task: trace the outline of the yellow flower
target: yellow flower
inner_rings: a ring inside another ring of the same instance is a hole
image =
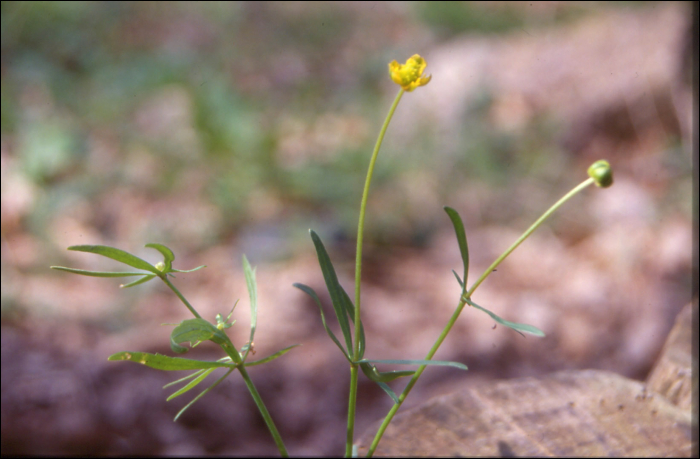
[[[394,82],[401,86],[404,90],[409,92],[420,86],[426,85],[431,80],[431,75],[425,77],[421,77],[427,65],[426,61],[420,55],[415,54],[406,61],[406,64],[400,64],[395,60],[389,63],[389,72],[391,77]]]

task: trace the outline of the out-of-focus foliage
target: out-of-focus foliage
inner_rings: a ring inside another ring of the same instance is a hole
[[[528,13],[532,6],[522,2],[500,2],[496,5],[489,5],[485,2],[449,1],[433,1],[429,2],[416,2],[415,7],[421,19],[443,37],[448,38],[462,33],[495,34],[501,34],[513,31],[526,26],[546,26],[579,16],[586,10],[582,5],[568,4],[562,3],[554,8],[547,8],[544,14]],[[539,4],[536,9],[541,9]]]
[[[87,202],[92,208],[91,224],[109,233],[112,221],[120,218],[114,196],[139,200],[159,200],[166,207],[186,195],[193,206],[207,209],[188,231],[177,231],[177,222],[143,223],[140,236],[171,236],[207,247],[250,223],[286,227],[280,232],[287,237],[322,219],[340,234],[351,237],[366,159],[387,103],[379,95],[387,92],[386,62],[404,53],[393,34],[402,26],[409,33],[418,26],[410,21],[412,13],[438,32],[447,26],[454,33],[471,28],[469,17],[481,17],[477,23],[496,31],[522,15],[515,8],[487,9],[467,3],[417,6],[398,15],[385,4],[369,10],[353,5],[237,3],[142,3],[3,2],[2,7],[2,134],[13,163],[38,191],[27,218],[33,232],[41,234],[59,215]],[[503,184],[513,174],[528,173],[549,140],[546,123],[529,131],[527,140],[513,138],[479,122],[489,105],[487,95],[464,122],[464,148],[454,164],[437,164],[437,194],[444,197],[451,192],[451,183],[477,179]],[[401,161],[380,160],[375,185],[385,207],[410,207],[401,196],[392,195],[390,188],[425,169],[436,157],[424,153],[436,149],[435,126],[427,127],[420,143],[403,150]],[[417,243],[432,231],[431,217],[409,213],[369,222],[378,242],[393,237]],[[559,7],[556,16],[576,10],[580,7]],[[126,228],[114,238],[137,237]],[[158,219],[151,208],[144,213]]]
[[[54,202],[45,206],[37,226],[42,227],[52,216],[48,206],[58,213],[76,193],[91,199],[116,188],[127,187],[134,193],[164,196],[181,189],[188,176],[196,175],[202,198],[215,204],[223,216],[222,226],[209,229],[215,232],[249,220],[255,190],[265,189],[273,201],[298,200],[315,206],[332,205],[349,197],[338,183],[315,180],[317,175],[341,177],[344,168],[355,170],[357,164],[344,164],[343,155],[325,152],[334,160],[307,168],[284,168],[276,154],[287,124],[312,121],[335,93],[345,103],[359,94],[363,87],[344,88],[334,80],[331,55],[339,51],[350,30],[339,9],[324,7],[297,15],[296,19],[270,6],[238,3],[198,5],[176,4],[39,2],[35,3],[2,3],[2,136],[11,143],[20,168],[33,183],[51,192]],[[332,121],[311,135],[339,137],[328,149],[344,149],[345,132],[331,132],[336,127]],[[351,150],[367,146],[365,138]],[[367,79],[377,88],[379,79]]]

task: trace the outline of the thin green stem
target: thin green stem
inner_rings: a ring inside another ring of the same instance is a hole
[[[567,201],[576,194],[588,186],[594,183],[594,178],[589,178],[570,191],[552,206],[534,223],[500,256],[492,263],[471,287],[465,295],[468,299],[478,287],[509,254],[511,253],[526,239],[552,214]]]
[[[554,212],[573,196],[588,186],[594,183],[594,179],[589,178],[570,191],[552,206],[501,255],[484,272],[472,286],[460,299],[458,306],[443,330],[425,358],[425,360],[431,360],[447,336],[466,304],[466,300],[470,297],[478,287],[509,254],[511,253],[528,237]],[[427,366],[423,365],[418,368],[404,390],[398,398],[398,402],[393,405],[379,428],[367,453],[367,457],[371,457],[375,451],[386,429],[407,396]]]
[[[190,311],[196,318],[202,318],[199,314],[194,308],[171,282],[167,279],[167,275],[159,276],[173,291],[180,299]]]
[[[257,406],[279,450],[282,457],[289,457],[289,456],[282,439],[261,397],[247,372],[247,371],[243,365],[239,365],[238,368],[245,382],[247,387]]]
[[[354,423],[356,412],[356,407],[357,385],[359,369],[357,364],[352,364],[350,368],[351,374],[351,382],[348,405],[348,421],[346,435],[346,450],[345,457],[351,457],[352,453],[352,446],[354,442]]]
[[[362,197],[358,222],[357,247],[355,265],[355,316],[354,320],[355,328],[354,334],[355,340],[353,348],[353,360],[356,361],[360,359],[359,341],[361,325],[360,315],[361,305],[361,274],[362,252],[364,225],[368,196],[375,165],[382,142],[390,122],[401,98],[405,91],[400,89],[390,109],[381,129],[371,157]],[[351,364],[351,375],[348,414],[348,419],[346,449],[346,457],[351,457],[354,432],[358,371],[358,364]]]
[[[227,340],[226,344],[220,345],[233,361],[240,364],[237,366],[253,399],[259,410],[279,450],[282,457],[289,457],[281,437],[262,399],[243,364],[240,355],[233,345]],[[194,308],[169,280],[165,275],[160,278],[169,286],[196,318],[202,318]]]

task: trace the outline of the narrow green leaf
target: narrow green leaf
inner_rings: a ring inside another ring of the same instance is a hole
[[[166,401],[169,401],[187,392],[198,385],[200,383],[213,372],[216,368],[212,368],[205,370],[195,379],[174,393],[167,397]]]
[[[375,381],[376,384],[390,396],[394,403],[395,404],[399,404],[399,400],[397,395],[396,394],[386,383],[379,381]]]
[[[228,371],[208,388],[201,393],[197,396],[177,413],[174,419],[174,422],[194,403],[205,395],[215,387],[229,375],[235,368],[232,368]]]
[[[165,269],[162,271],[166,273],[172,271],[172,263],[175,257],[171,249],[161,244],[153,243],[149,243],[144,247],[151,248],[158,250],[164,257]]]
[[[507,321],[501,318],[495,314],[488,310],[480,306],[468,299],[465,301],[472,306],[488,314],[494,320],[502,325],[512,329],[522,335],[521,331],[533,335],[540,337],[546,337],[545,333],[539,329],[531,325],[518,323]]]
[[[353,351],[351,333],[346,311],[343,302],[341,288],[329,256],[325,248],[318,235],[312,230],[309,231],[316,249],[320,266],[323,273],[325,282],[330,295],[334,310],[346,343],[348,355],[352,355]]]
[[[297,344],[290,346],[279,351],[278,352],[267,357],[266,358],[251,362],[248,362],[243,365],[247,366],[252,366],[261,364],[266,363],[275,359],[285,354],[295,347],[302,345],[300,344]]]
[[[395,404],[399,403],[398,397],[394,391],[385,383],[384,378],[381,373],[378,372],[375,367],[374,367],[368,363],[360,363],[360,367],[364,374],[371,380],[377,384],[390,396]],[[408,376],[408,374],[404,375],[400,375],[390,379],[389,380],[395,379],[402,376]],[[415,372],[409,372],[412,374]]]
[[[188,270],[184,270],[172,269],[171,272],[186,273],[193,272],[201,269],[206,267],[206,265],[202,265],[195,268]]]
[[[346,311],[349,316],[352,323],[354,324],[355,320],[355,307],[346,291],[340,286],[343,301],[343,305]],[[364,327],[360,319],[360,336],[359,355],[360,359],[363,358],[365,350],[365,334]]]
[[[161,273],[153,265],[138,257],[122,250],[108,246],[96,245],[78,245],[68,247],[68,250],[92,253],[98,254],[110,258],[138,269],[142,269],[148,271],[157,275]]]
[[[458,282],[461,288],[462,286],[463,290],[463,295],[464,293],[464,284],[463,282],[457,273],[453,270],[452,271]]]
[[[163,388],[164,389],[174,385],[178,384],[187,380],[195,377],[208,370],[203,369],[199,369],[201,370],[196,371],[189,375],[175,381],[173,381],[164,385]]]
[[[299,283],[294,283],[293,286],[301,290],[306,293],[314,299],[319,308],[322,320],[323,325],[326,331],[329,336],[339,348],[347,360],[350,361],[352,360],[348,354],[334,334],[327,325],[320,300],[317,295],[313,289],[303,284]]]
[[[465,232],[462,220],[457,211],[450,207],[446,206],[444,208],[452,222],[455,230],[461,255],[463,262],[464,272],[462,286],[463,289],[462,294],[466,293],[466,289],[469,266],[469,255],[467,241]]]
[[[142,278],[127,284],[124,284],[120,285],[120,288],[127,288],[132,287],[146,282],[156,277],[156,276],[152,274],[147,274],[149,275],[144,275]]]
[[[371,380],[377,382],[388,382],[401,377],[410,376],[416,372],[414,371],[407,370],[403,371],[399,371],[379,372],[376,367],[366,362],[361,362],[360,366],[364,374]]]
[[[59,270],[81,275],[96,277],[125,277],[145,275],[147,273],[139,272],[107,272],[91,271],[72,268],[63,267],[59,266],[50,266],[51,269]]]
[[[131,352],[127,351],[117,353],[109,356],[108,361],[130,361],[148,366],[155,369],[170,371],[179,370],[189,370],[204,369],[222,367],[231,367],[236,365],[219,362],[202,361],[175,357],[171,357],[159,354],[153,354],[141,352]]]
[[[468,370],[467,366],[461,363],[457,362],[448,361],[428,360],[415,360],[393,359],[363,359],[356,362],[359,363],[380,363],[389,364],[412,365],[417,365],[421,366],[425,365],[444,366],[448,366],[464,370]]]
[[[253,343],[257,320],[257,286],[255,276],[255,269],[253,269],[244,254],[242,258],[245,277],[250,299],[251,316],[250,329],[250,334],[249,343]],[[242,359],[244,362],[248,355],[250,348],[245,351],[245,354]]]

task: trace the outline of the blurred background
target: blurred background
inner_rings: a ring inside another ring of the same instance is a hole
[[[697,25],[697,3],[621,2],[339,2],[339,3],[2,2],[2,159],[2,455],[276,454],[276,449],[239,376],[235,373],[173,423],[172,418],[197,392],[167,402],[163,385],[183,376],[105,359],[121,350],[169,353],[169,324],[189,318],[187,310],[161,282],[119,290],[120,279],[87,278],[47,269],[52,264],[104,271],[119,267],[109,259],[64,250],[72,244],[106,244],[130,251],[155,264],[162,256],[143,244],[157,241],[174,249],[179,270],[207,264],[206,270],[176,276],[175,284],[207,320],[228,312],[240,297],[229,336],[240,348],[248,337],[248,299],[241,267],[242,253],[256,266],[260,301],[255,347],[259,358],[296,343],[304,344],[278,360],[249,370],[293,456],[341,454],[344,443],[348,381],[347,364],[323,330],[316,305],[291,284],[300,281],[318,290],[328,314],[332,311],[308,231],[312,227],[323,239],[346,291],[353,288],[356,222],[366,168],[379,129],[398,88],[388,77],[387,63],[419,53],[427,60],[431,83],[403,97],[384,143],[375,172],[366,225],[363,276],[363,319],[367,332],[368,358],[423,358],[456,306],[460,290],[450,270],[462,266],[454,232],[441,206],[453,206],[463,216],[470,245],[472,281],[553,202],[585,178],[588,165],[605,158],[614,166],[615,184],[609,189],[588,188],[570,202],[529,239],[479,288],[473,300],[507,319],[536,325],[547,333],[546,339],[524,338],[468,307],[435,358],[464,362],[471,370],[428,369],[403,407],[480,381],[536,375],[564,369],[599,368],[642,380],[648,374],[680,309],[697,296],[697,280],[692,277],[693,196],[692,146],[697,140],[692,113],[698,86],[692,22]],[[357,435],[390,409],[391,399],[361,375]],[[207,342],[186,356],[213,359],[222,356],[219,348]],[[391,383],[400,392],[406,381]]]

